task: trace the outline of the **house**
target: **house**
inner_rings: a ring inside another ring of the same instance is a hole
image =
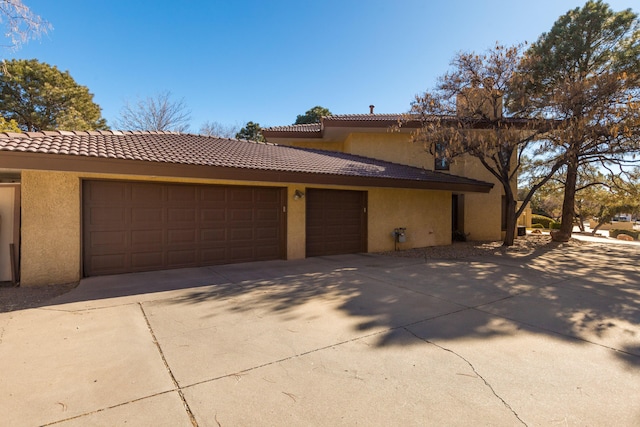
[[[388,133],[382,118],[345,116],[326,119],[318,126],[273,128],[265,132],[272,144],[166,132],[123,132],[119,131],[0,133],[0,213],[2,217],[0,274],[28,286],[72,282],[90,276],[229,263],[392,250],[398,243],[393,230],[406,227],[406,242],[399,245],[404,248],[451,244],[452,202],[464,200],[464,227],[475,238],[495,238],[500,236],[499,215],[499,193],[475,165],[457,165],[449,171],[435,171],[432,158],[406,142],[406,134]]]
[[[412,141],[411,133],[421,124],[417,121],[407,121],[407,117],[399,114],[373,114],[373,106],[370,106],[370,114],[335,115],[323,117],[320,123],[273,127],[262,130],[267,141],[279,144],[310,149],[319,149],[370,157],[386,161],[418,168],[443,176],[453,177],[463,177],[493,184],[489,191],[459,191],[451,188],[447,195],[448,205],[443,207],[447,212],[449,222],[439,224],[437,230],[428,226],[429,220],[424,216],[405,220],[409,234],[417,234],[418,241],[413,241],[419,246],[433,244],[420,238],[422,232],[433,233],[450,233],[456,231],[463,233],[473,240],[501,240],[506,230],[504,191],[500,183],[476,158],[465,156],[453,159],[440,158],[429,153],[423,146]],[[451,116],[451,122],[454,127],[458,116]],[[519,120],[503,119],[519,125]],[[466,114],[463,108],[459,108],[458,114]],[[404,126],[398,127],[399,120],[404,120]],[[516,183],[512,185],[515,192]]]

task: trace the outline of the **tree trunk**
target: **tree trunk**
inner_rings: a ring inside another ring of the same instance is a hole
[[[592,231],[591,234],[593,236],[595,236],[597,231],[599,230],[601,226],[605,224],[605,222],[598,222],[598,223]]]
[[[505,211],[506,219],[506,230],[505,237],[503,242],[503,246],[513,246],[514,244],[517,221],[516,210],[517,203],[514,196],[511,192],[507,192],[506,197],[506,213]]]
[[[559,230],[551,233],[553,241],[562,242],[566,242],[570,240],[572,234],[575,211],[575,197],[578,169],[578,157],[576,153],[573,153],[566,164],[567,168],[563,202],[561,220],[561,225]]]

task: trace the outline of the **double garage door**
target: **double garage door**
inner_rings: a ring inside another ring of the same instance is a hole
[[[285,220],[283,211],[286,189],[266,187],[219,186],[110,181],[83,181],[83,257],[84,275],[89,276],[234,263],[285,258]]]

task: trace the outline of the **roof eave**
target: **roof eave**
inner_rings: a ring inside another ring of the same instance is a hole
[[[265,138],[307,138],[322,139],[323,135],[321,130],[315,131],[279,131],[263,129],[262,133]]]
[[[295,183],[317,185],[331,185],[365,187],[420,189],[459,192],[474,192],[487,193],[493,188],[493,184],[482,182],[448,182],[440,180],[417,180],[382,177],[362,176],[241,168],[132,160],[59,154],[3,151],[0,157],[0,169],[54,171],[94,174],[124,175],[145,177],[180,178],[222,180],[246,181],[272,183]]]

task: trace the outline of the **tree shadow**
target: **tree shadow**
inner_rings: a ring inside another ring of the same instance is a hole
[[[549,243],[521,252],[511,252],[496,248],[460,259],[437,258],[437,247],[430,256],[402,257],[386,254],[356,254],[291,261],[277,261],[219,266],[189,271],[158,272],[112,279],[130,284],[113,289],[106,285],[102,295],[94,288],[92,292],[70,292],[62,303],[135,295],[137,300],[184,307],[199,305],[208,322],[215,322],[230,313],[256,313],[279,316],[283,321],[303,324],[330,322],[338,316],[354,336],[376,335],[378,346],[416,344],[409,334],[401,333],[403,329],[421,327],[421,338],[430,341],[465,339],[486,339],[528,332],[574,342],[588,342],[616,350],[618,357],[628,365],[640,367],[640,251],[638,247],[589,244],[579,246]],[[144,286],[130,285],[141,277],[146,277]],[[162,296],[159,291],[180,291]]]
[[[525,253],[501,252],[453,260],[430,258],[399,258],[387,255],[365,255],[325,258],[326,267],[297,274],[284,274],[261,280],[251,280],[198,289],[171,300],[171,304],[199,304],[214,300],[239,299],[227,309],[234,312],[259,311],[288,314],[303,321],[301,314],[307,304],[320,301],[335,312],[345,314],[353,319],[352,328],[363,334],[378,333],[378,345],[407,345],[415,342],[408,335],[396,332],[404,327],[443,318],[451,321],[438,322],[438,329],[429,328],[423,338],[430,341],[469,338],[481,339],[527,332],[552,336],[557,339],[593,343],[616,350],[619,357],[628,364],[640,366],[640,273],[637,268],[640,253],[636,247],[610,247],[606,245],[586,245],[575,247],[550,242]]]

